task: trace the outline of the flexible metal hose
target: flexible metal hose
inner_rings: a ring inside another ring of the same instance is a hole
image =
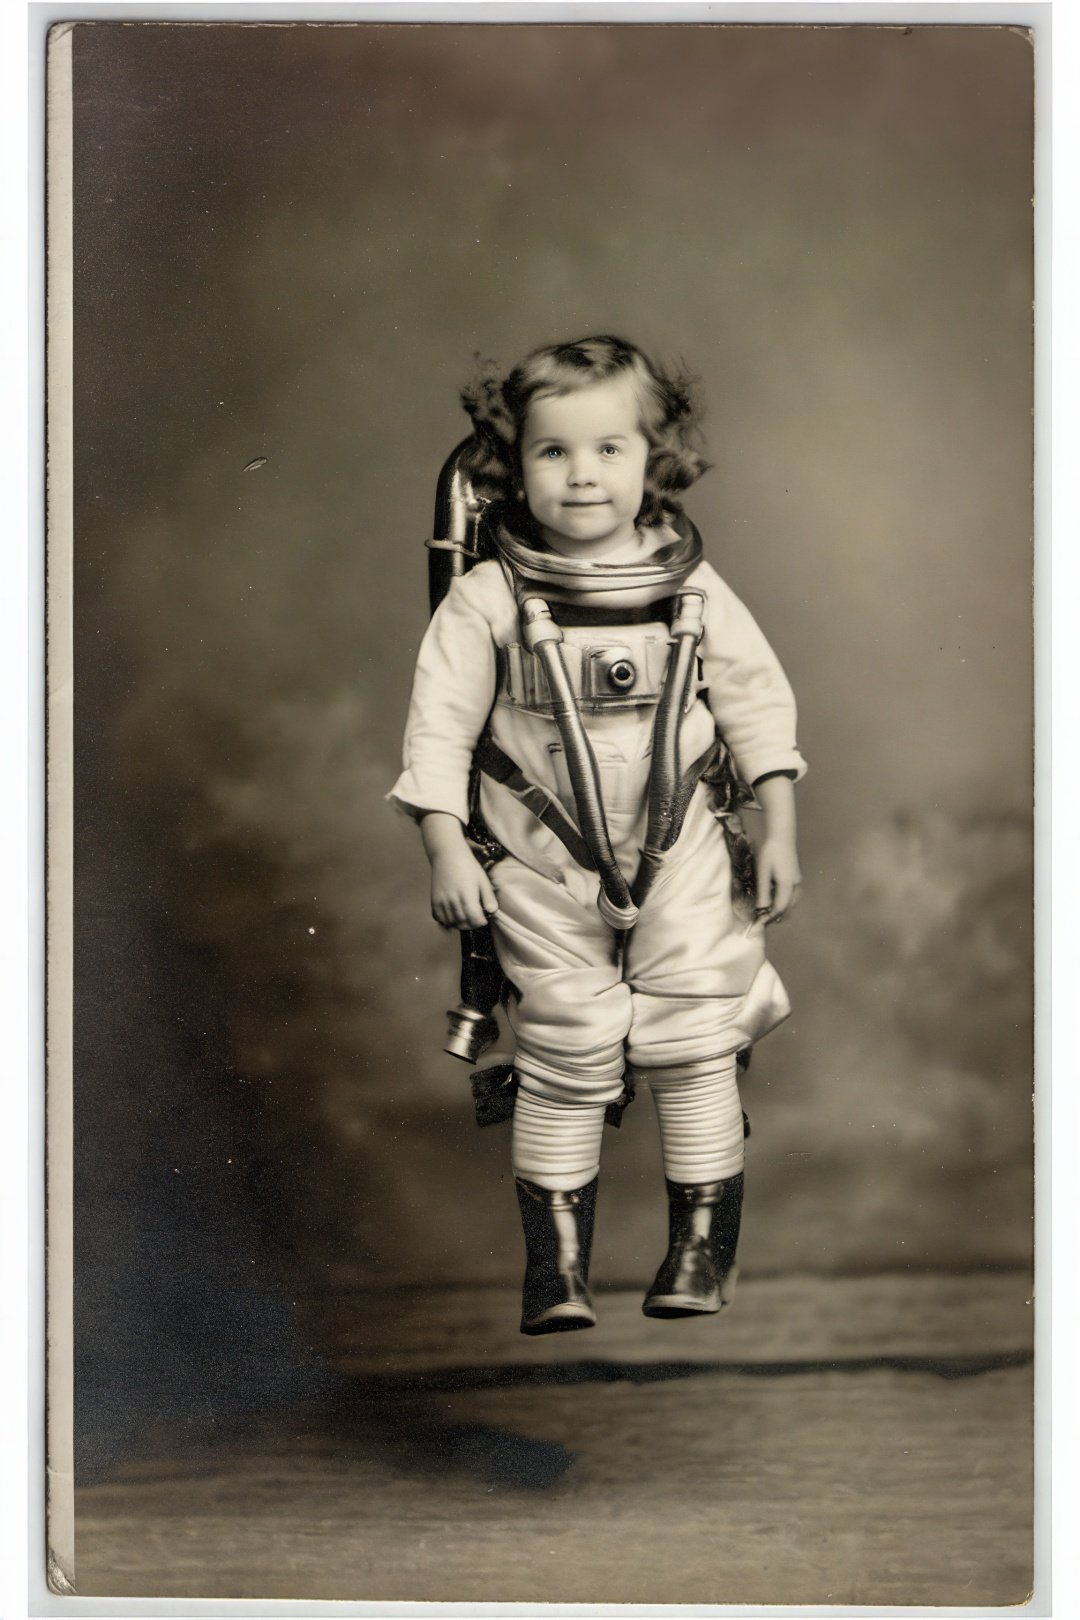
[[[594,859],[601,883],[598,906],[607,923],[618,931],[629,931],[637,920],[637,909],[614,855],[604,811],[596,758],[581,718],[561,650],[562,634],[542,597],[527,597],[521,604],[521,618],[526,645],[536,654],[544,671],[553,704],[553,715],[565,752],[581,833]]]
[[[639,908],[652,883],[664,852],[677,840],[683,816],[677,815],[681,774],[679,734],[695,671],[697,647],[703,632],[704,595],[697,591],[680,593],[671,629],[672,641],[665,681],[654,722],[647,828],[641,862],[631,890],[633,901]]]

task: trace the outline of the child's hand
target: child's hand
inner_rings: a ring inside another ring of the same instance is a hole
[[[766,923],[778,923],[799,900],[801,876],[795,845],[791,839],[767,837],[758,851],[757,860],[757,886],[756,903],[758,914],[764,916]]]
[[[489,878],[466,845],[461,852],[440,855],[432,862],[432,916],[443,926],[461,929],[483,927],[499,907]]]
[[[796,848],[796,828],[793,782],[783,775],[770,775],[755,783],[755,791],[765,815],[764,836],[757,855],[757,914],[764,917],[767,923],[778,923],[798,900],[801,876]]]
[[[498,901],[487,875],[467,844],[461,824],[455,817],[442,813],[430,813],[421,822],[423,842],[431,865],[431,907],[433,916],[443,927],[462,929],[483,927],[498,910]]]

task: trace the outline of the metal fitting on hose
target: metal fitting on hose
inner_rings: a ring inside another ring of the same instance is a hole
[[[624,905],[617,905],[610,900],[602,885],[597,897],[597,907],[603,920],[616,932],[629,932],[636,924],[639,914],[639,909],[630,898]]]
[[[539,597],[528,597],[521,603],[520,612],[525,643],[530,651],[536,651],[539,644],[543,642],[552,642],[561,643],[563,639],[562,630],[554,621],[547,603]]]
[[[689,590],[680,593],[677,598],[676,611],[671,627],[672,638],[677,640],[684,636],[693,635],[695,646],[701,640],[703,633],[703,622],[705,599],[704,593],[696,590]]]

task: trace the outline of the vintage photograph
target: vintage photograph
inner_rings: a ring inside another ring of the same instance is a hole
[[[1022,1605],[1033,1590],[1033,47],[1028,29],[984,23],[280,22],[76,21],[49,34],[49,1586],[80,1597],[604,1605]]]

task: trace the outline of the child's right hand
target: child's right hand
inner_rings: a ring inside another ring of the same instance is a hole
[[[431,905],[433,918],[444,926],[460,929],[483,927],[498,909],[498,903],[492,886],[482,867],[466,846],[460,854],[440,856],[432,864]]]
[[[466,842],[461,824],[456,818],[439,812],[424,817],[421,823],[422,836],[431,866],[431,908],[433,917],[444,927],[462,929],[483,927],[498,910],[498,902],[490,880]]]

